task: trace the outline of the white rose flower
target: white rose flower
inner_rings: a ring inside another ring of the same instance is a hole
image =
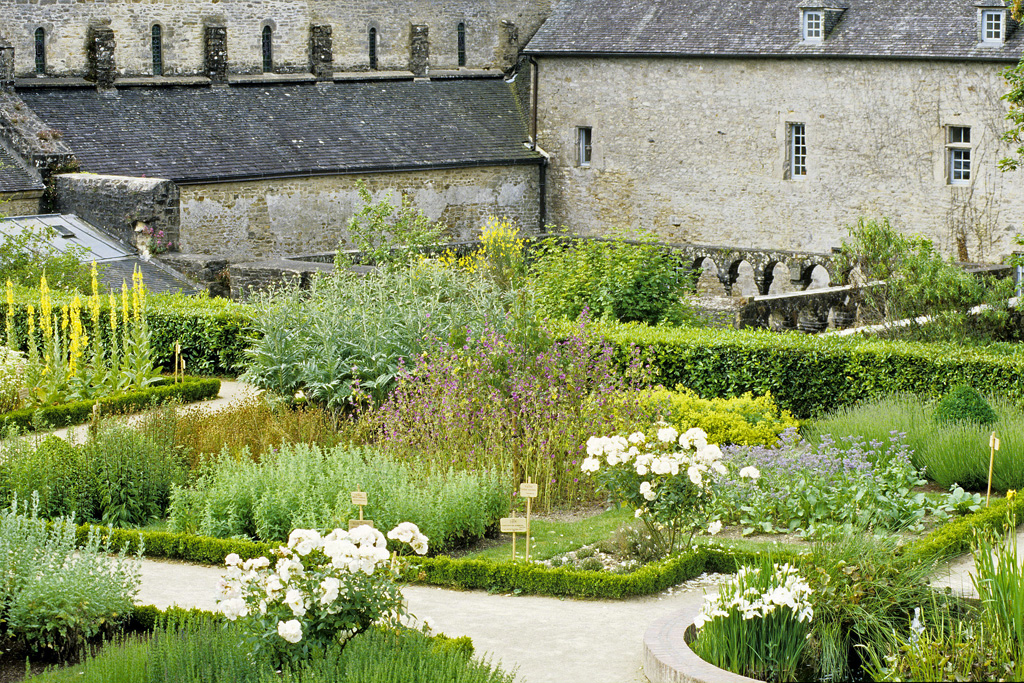
[[[333,602],[338,598],[341,583],[336,577],[327,577],[319,584],[322,592],[319,600],[322,605],[327,605]]]
[[[236,553],[231,553],[225,557],[225,564],[228,566],[236,566],[240,564],[241,560],[240,556]]]
[[[304,556],[321,545],[322,541],[320,534],[316,530],[302,529],[295,529],[289,536],[287,544],[289,548],[293,548],[298,555]]]
[[[686,449],[692,447],[699,450],[707,445],[707,434],[703,429],[694,427],[688,430],[679,438],[679,444]]]
[[[295,644],[302,640],[302,627],[300,622],[296,618],[286,622],[282,621],[278,622],[277,630],[280,637],[286,641]]]
[[[658,428],[657,435],[658,440],[664,443],[670,443],[675,442],[679,434],[677,430],[670,426]]]
[[[302,592],[296,589],[290,589],[286,592],[285,603],[296,617],[300,617],[306,615],[306,610],[304,598]]]
[[[699,467],[695,465],[691,465],[687,471],[688,476],[691,482],[696,486],[701,486],[703,482],[702,474]]]
[[[708,533],[713,536],[720,532],[722,528],[722,524],[720,520],[715,520],[710,524],[708,529]]]
[[[641,432],[637,431],[629,435],[628,439],[629,443],[634,444],[644,443],[646,439],[645,435]]]
[[[228,620],[233,621],[240,617],[244,617],[248,615],[248,607],[246,601],[240,597],[236,597],[227,600],[221,601],[218,606]]]
[[[644,464],[638,462],[635,468],[637,475],[644,476],[648,474],[648,467]]]
[[[716,461],[712,465],[716,472],[721,475],[726,475],[728,472],[727,468],[720,461]]]
[[[593,457],[597,457],[603,454],[605,441],[604,437],[590,437],[587,442],[587,454]]]
[[[739,476],[742,478],[749,478],[755,480],[760,477],[760,472],[756,467],[752,466],[748,466],[740,469]]]
[[[597,472],[600,468],[600,461],[595,457],[588,457],[582,462],[581,470],[588,473]]]

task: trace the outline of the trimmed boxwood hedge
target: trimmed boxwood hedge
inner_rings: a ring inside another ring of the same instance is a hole
[[[623,362],[635,348],[658,372],[657,381],[668,387],[683,385],[705,398],[739,396],[748,391],[758,396],[770,392],[779,405],[801,418],[823,414],[864,399],[897,392],[910,392],[927,396],[940,396],[956,385],[969,385],[984,393],[996,393],[1024,401],[1024,351],[1008,346],[991,349],[846,337],[780,334],[762,330],[722,330],[650,327],[645,325],[597,322],[590,328],[612,345]]]
[[[907,552],[926,558],[936,557],[941,559],[950,558],[970,551],[975,532],[980,532],[989,529],[1006,530],[1008,518],[1015,519],[1017,524],[1024,523],[1024,498],[1014,495],[1011,499],[1001,498],[991,501],[990,506],[959,518],[941,526],[908,546]]]
[[[31,407],[0,414],[0,429],[6,430],[13,426],[22,431],[30,431],[40,424],[46,428],[61,427],[87,422],[91,417],[93,405],[99,403],[103,414],[123,414],[138,411],[169,400],[179,400],[185,403],[194,402],[216,397],[220,390],[220,380],[213,378],[186,377],[178,383],[169,383],[94,400],[85,400],[51,406]]]

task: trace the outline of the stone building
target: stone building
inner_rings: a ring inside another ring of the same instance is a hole
[[[923,233],[963,260],[1001,260],[1024,221],[1024,198],[995,162],[1011,150],[999,138],[1006,125],[1002,69],[1020,59],[1024,37],[1001,0],[938,0],[926,4],[893,0],[787,1],[720,0],[458,0],[446,3],[314,0],[175,0],[85,2],[0,0],[0,194],[32,203],[48,181],[53,208],[75,212],[129,242],[140,229],[161,230],[177,249],[241,260],[331,250],[358,204],[357,181],[364,180],[377,197],[403,195],[458,236],[470,236],[488,214],[506,215],[530,232],[551,223],[589,235],[620,228],[648,227],[669,242],[822,252],[841,243],[845,226],[862,217],[888,216],[902,229]]]
[[[1012,239],[1024,222],[1024,199],[1018,174],[998,172],[997,161],[1012,150],[999,137],[1006,130],[1003,69],[1020,59],[1024,36],[1000,1],[937,0],[927,3],[863,0],[832,2],[750,1],[576,0],[560,3],[524,50],[535,62],[537,91],[536,139],[550,157],[547,212],[551,221],[596,234],[616,227],[644,226],[673,242],[829,251],[859,217],[890,217],[901,229],[922,233],[962,260],[999,260],[1013,249]]]

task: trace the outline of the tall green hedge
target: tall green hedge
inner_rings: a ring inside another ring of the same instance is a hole
[[[739,396],[748,391],[758,396],[770,391],[778,404],[800,418],[818,415],[867,398],[898,392],[908,392],[937,397],[957,385],[970,385],[983,393],[1005,395],[1016,400],[1024,400],[1024,352],[1006,346],[990,349],[857,338],[774,333],[760,330],[743,331],[653,327],[637,324],[599,323],[592,324],[592,329],[615,347],[620,360],[628,357],[634,347],[658,370],[657,381],[670,387],[682,384],[705,398]]]
[[[236,375],[241,371],[244,360],[254,313],[251,306],[225,299],[177,294],[150,294],[147,299],[147,317],[152,335],[152,347],[156,355],[156,363],[167,372],[172,371],[174,358],[173,349],[175,341],[180,341],[187,372],[196,375]],[[27,332],[27,305],[32,304],[39,315],[39,290],[16,288],[14,326],[18,338],[24,340]],[[109,332],[109,311],[107,295],[101,295],[101,328],[105,337]],[[54,291],[50,294],[54,309],[71,301],[72,294]],[[8,307],[4,303],[0,307],[0,343],[4,343]],[[88,333],[93,333],[87,298],[83,297],[82,319]]]

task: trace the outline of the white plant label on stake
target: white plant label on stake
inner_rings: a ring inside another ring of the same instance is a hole
[[[986,506],[988,508],[991,492],[994,464],[994,453],[1000,449],[1000,443],[995,431],[993,431],[990,436],[990,464],[988,476],[988,483],[986,501]]]
[[[374,527],[374,521],[364,519],[363,506],[368,505],[368,498],[367,493],[358,490],[351,493],[351,503],[359,507],[359,518],[356,520],[349,520],[348,525],[350,531],[356,527],[365,525]]]

